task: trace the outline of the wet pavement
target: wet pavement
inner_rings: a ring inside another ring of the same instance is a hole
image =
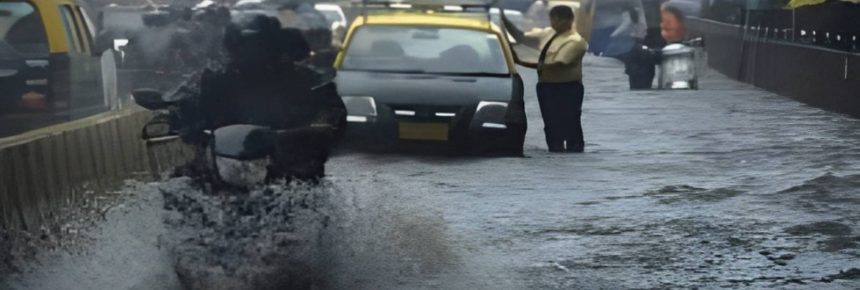
[[[403,264],[381,272],[397,274],[378,279],[354,279],[359,288],[402,288],[390,280],[402,280],[408,288],[431,288],[464,279],[471,288],[592,289],[703,287],[859,288],[860,280],[832,280],[829,276],[860,266],[860,212],[860,120],[825,112],[711,73],[702,80],[702,91],[628,91],[621,66],[610,59],[588,58],[585,65],[584,129],[587,143],[585,154],[553,154],[546,152],[535,95],[527,96],[527,114],[531,117],[525,158],[471,159],[350,154],[332,160],[333,179],[373,180],[380,188],[365,202],[371,216],[377,207],[391,207],[367,233],[404,223],[398,219],[414,220],[415,224],[400,225],[406,232],[393,234],[372,256],[386,256]],[[406,268],[421,274],[412,277],[393,270]],[[445,249],[446,255],[427,253],[427,249]],[[375,263],[373,257],[366,264],[352,268],[363,269]],[[423,254],[432,256],[430,265],[423,264]]]
[[[532,90],[527,90],[526,105],[530,120],[524,159],[344,152],[330,160],[328,182],[302,193],[259,190],[254,200],[278,205],[264,211],[265,218],[241,218],[242,214],[173,205],[162,211],[164,200],[183,196],[187,205],[213,203],[195,195],[185,179],[175,179],[129,189],[137,194],[97,230],[92,245],[77,253],[44,255],[29,271],[2,285],[17,289],[130,289],[206,288],[213,275],[237,275],[250,282],[260,277],[245,273],[257,271],[273,277],[305,279],[316,289],[644,289],[693,288],[860,289],[860,120],[824,111],[710,73],[701,80],[701,91],[628,91],[622,65],[610,59],[588,57],[585,64],[586,86],[583,120],[586,142],[586,154],[553,154],[546,152],[538,107]],[[235,217],[240,223],[206,222],[201,216]],[[261,234],[248,238],[234,237],[244,229],[257,229]],[[185,212],[196,212],[194,222],[174,222]],[[534,71],[523,71],[527,88],[534,88]],[[262,267],[252,261],[260,261],[289,267]],[[199,284],[188,283],[188,273],[196,273]],[[212,209],[230,205],[214,202]],[[193,270],[194,265],[206,265],[202,271]]]

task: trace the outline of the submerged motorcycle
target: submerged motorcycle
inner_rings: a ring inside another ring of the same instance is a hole
[[[214,126],[195,126],[193,121],[188,121],[200,114],[199,109],[195,104],[199,103],[199,94],[189,93],[184,86],[167,94],[151,89],[138,89],[131,94],[137,104],[155,113],[154,117],[143,127],[142,139],[151,140],[172,136],[180,136],[184,142],[195,147],[196,154],[194,164],[210,182],[245,188],[258,184],[284,179],[291,180],[316,180],[324,176],[324,166],[331,148],[343,133],[346,123],[346,110],[332,83],[325,82],[310,90],[332,100],[311,123],[302,126],[282,128],[250,123],[233,123]]]

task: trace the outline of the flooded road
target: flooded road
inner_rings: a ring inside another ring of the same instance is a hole
[[[727,79],[713,73],[704,78],[701,91],[628,91],[621,67],[610,59],[586,58],[583,124],[586,138],[586,154],[553,154],[546,152],[536,98],[527,90],[527,112],[530,117],[525,158],[454,158],[393,155],[349,154],[332,159],[330,172],[335,184],[348,180],[367,182],[366,188],[355,192],[364,209],[357,216],[373,220],[353,230],[352,247],[378,249],[368,254],[342,257],[348,270],[375,268],[382,262],[387,268],[361,275],[341,277],[346,286],[365,289],[404,288],[557,289],[715,287],[747,288],[752,287],[857,289],[860,279],[831,281],[843,270],[860,267],[860,121],[826,112]],[[526,71],[527,88],[533,88],[534,75]]]
[[[179,179],[141,186],[128,209],[109,216],[91,248],[75,255],[46,256],[31,272],[14,278],[11,289],[97,289],[182,289],[183,260],[192,252],[205,264],[242,264],[273,255],[300,257],[311,273],[276,267],[288,273],[273,276],[305,277],[315,289],[635,289],[698,288],[860,289],[860,120],[825,112],[711,73],[701,81],[701,91],[628,91],[622,65],[612,60],[591,57],[585,59],[586,93],[583,116],[586,144],[586,154],[552,154],[545,151],[539,108],[532,89],[525,91],[529,125],[524,158],[491,158],[343,152],[329,162],[327,183],[309,193],[260,193],[261,200],[280,205],[260,219],[241,219],[241,224],[282,229],[233,242],[249,246],[240,251],[225,246],[218,254],[237,260],[204,259],[214,252],[176,251],[176,232],[188,234],[193,222],[176,227],[176,206],[161,210],[164,201],[194,190]],[[233,230],[218,223],[182,239],[217,245]],[[293,233],[284,253],[273,253],[284,232]],[[534,88],[534,71],[523,71],[527,88]],[[204,209],[204,216],[219,216]]]

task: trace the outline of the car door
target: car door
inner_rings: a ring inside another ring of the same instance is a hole
[[[118,75],[115,49],[109,48],[100,48],[97,42],[98,29],[95,25],[82,6],[78,6],[77,8],[82,24],[85,25],[85,31],[88,35],[87,39],[90,45],[89,61],[95,63],[95,72],[92,76],[100,86],[90,88],[95,91],[94,94],[101,97],[101,104],[107,109],[117,109],[121,106],[118,94]]]
[[[76,118],[91,115],[106,110],[100,75],[101,67],[100,60],[92,50],[92,32],[82,16],[80,8],[72,5],[64,4],[59,7],[66,35],[71,45],[68,53],[69,65],[69,117]]]
[[[95,43],[94,43],[96,32],[92,22],[84,10],[81,6],[74,6],[74,14],[76,21],[78,30],[85,48],[83,55],[82,82],[86,87],[82,88],[82,92],[86,94],[85,101],[88,107],[86,114],[100,112],[110,108],[110,102],[105,96],[102,59],[102,52],[97,50]]]

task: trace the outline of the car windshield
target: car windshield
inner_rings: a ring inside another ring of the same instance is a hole
[[[346,70],[353,70],[418,73],[461,74],[509,74],[507,63],[501,48],[501,44],[496,34],[466,29],[407,26],[365,26],[357,29],[348,48],[341,69]]]
[[[247,4],[237,5],[234,8],[234,10],[264,10],[268,8],[264,5],[260,3],[245,3]]]
[[[35,9],[31,4],[22,1],[20,2],[0,2],[0,57],[12,57],[18,54],[29,56],[40,56],[49,54],[48,44],[45,32],[39,15]]]
[[[330,25],[334,23],[342,21],[340,14],[337,11],[333,10],[319,9],[320,13],[324,16],[328,24]]]
[[[252,10],[267,9],[266,4],[263,3],[263,1],[240,1],[235,4],[233,9],[238,10]]]

